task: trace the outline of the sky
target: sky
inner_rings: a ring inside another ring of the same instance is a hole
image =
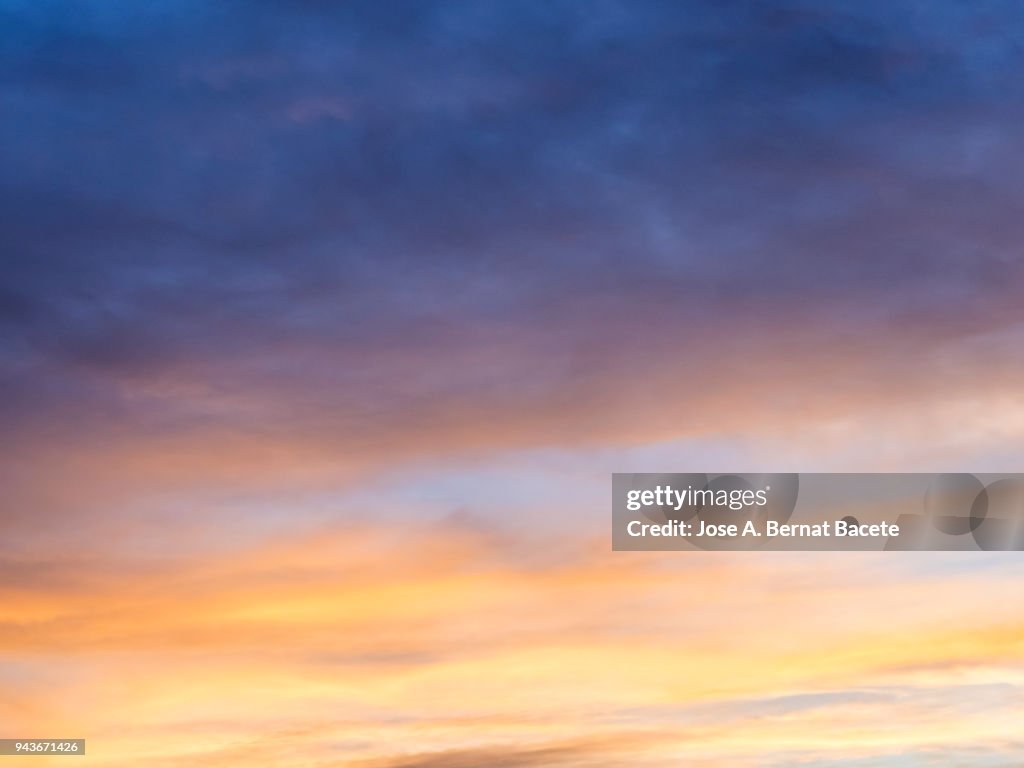
[[[348,768],[783,768],[1011,767],[1024,763],[1024,564],[1009,553],[611,553],[609,473],[655,471],[1019,471],[1024,441],[1024,258],[1024,46],[1024,6],[1010,0],[778,0],[573,0],[100,2],[0,0],[0,484],[0,737],[87,738],[87,765]]]

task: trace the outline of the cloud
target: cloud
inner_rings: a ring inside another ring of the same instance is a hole
[[[27,704],[10,722],[33,731],[71,722],[90,736],[111,766],[160,756],[152,745],[184,743],[176,760],[202,755],[213,764],[336,764],[397,765],[465,760],[484,753],[506,755],[501,759],[591,765],[601,760],[663,765],[681,757],[699,764],[731,756],[739,766],[768,755],[871,757],[901,750],[957,749],[1017,730],[1024,673],[1020,629],[1003,611],[1015,570],[916,574],[879,556],[853,559],[770,557],[626,557],[567,538],[556,559],[530,539],[453,525],[343,527],[278,541],[217,558],[186,558],[164,562],[59,561],[35,566],[36,579],[8,583],[0,592],[0,653],[7,662],[7,686]],[[44,693],[37,669],[53,663]]]
[[[1001,2],[898,7],[886,2],[616,2],[270,2],[148,3],[127,8],[83,3],[7,3],[0,15],[0,109],[0,208],[0,423],[10,448],[0,462],[0,679],[16,696],[0,702],[0,720],[25,733],[87,733],[103,764],[440,766],[499,765],[870,765],[1019,763],[1021,659],[1020,629],[1004,610],[1019,580],[1012,562],[975,570],[947,557],[909,562],[612,557],[591,523],[554,542],[528,538],[514,522],[554,514],[542,503],[505,510],[453,491],[442,523],[416,494],[456,473],[533,462],[687,455],[882,467],[1010,461],[1024,429],[1018,405],[1021,271],[1021,7]],[[493,486],[527,492],[542,480],[528,467]]]
[[[5,176],[0,199],[14,215],[4,234],[5,423],[31,430],[73,421],[80,432],[110,424],[145,432],[181,422],[261,429],[266,421],[299,424],[336,413],[336,433],[388,428],[388,421],[450,424],[453,401],[471,405],[466,420],[497,411],[542,422],[577,397],[626,409],[631,401],[613,396],[625,378],[680,379],[689,398],[745,359],[767,386],[795,387],[776,365],[767,370],[749,348],[769,346],[795,369],[842,347],[895,390],[910,356],[936,383],[942,365],[920,351],[1019,323],[1016,195],[1018,90],[1006,31],[1021,20],[1005,6],[968,14],[946,6],[923,17],[877,4],[783,5],[770,13],[749,2],[730,6],[608,3],[600,5],[423,4],[383,18],[365,2],[328,12],[315,4],[100,12],[82,7],[73,24],[42,7],[7,11],[4,98],[23,118],[4,127]],[[295,121],[298,112],[346,118]],[[682,369],[664,362],[678,356],[694,362]]]

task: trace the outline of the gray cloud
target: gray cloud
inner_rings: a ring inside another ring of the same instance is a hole
[[[785,328],[813,326],[817,344],[850,344],[886,368],[915,350],[1020,322],[1020,238],[1020,52],[1012,42],[1024,19],[1014,3],[936,4],[926,12],[879,2],[807,4],[608,2],[402,3],[385,11],[372,3],[148,4],[128,10],[48,3],[9,5],[0,20],[0,100],[11,120],[0,122],[0,207],[7,213],[0,242],[1,418],[10,429],[53,422],[149,430],[217,423],[233,428],[336,420],[336,434],[447,409],[452,401],[530,410],[634,373],[654,374],[670,354],[710,360],[747,346],[807,344]],[[234,397],[257,401],[262,418],[217,410],[210,400]]]

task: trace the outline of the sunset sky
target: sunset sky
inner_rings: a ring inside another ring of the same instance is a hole
[[[670,553],[610,551],[611,472],[1021,471],[1024,442],[1024,5],[1016,0],[626,0],[154,1],[0,0],[0,492],[0,738],[86,738],[88,754],[71,765],[242,768],[1014,768],[1024,764],[1024,561],[1018,553]],[[65,758],[0,757],[0,767],[66,765]]]

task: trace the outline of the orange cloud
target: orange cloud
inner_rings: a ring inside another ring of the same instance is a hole
[[[764,765],[768,755],[789,766],[795,755],[886,755],[902,750],[957,749],[991,744],[1024,728],[1024,628],[1004,607],[1024,597],[1017,567],[931,574],[923,554],[920,575],[882,554],[820,556],[609,553],[604,543],[567,542],[562,560],[534,554],[534,541],[450,526],[338,527],[255,547],[229,558],[149,564],[51,563],[29,586],[7,583],[0,590],[0,659],[18,674],[11,689],[22,704],[3,714],[17,733],[57,732],[88,737],[96,766],[188,762],[229,766],[459,766],[490,754],[497,765],[604,765]],[[40,669],[60,670],[41,683]]]

